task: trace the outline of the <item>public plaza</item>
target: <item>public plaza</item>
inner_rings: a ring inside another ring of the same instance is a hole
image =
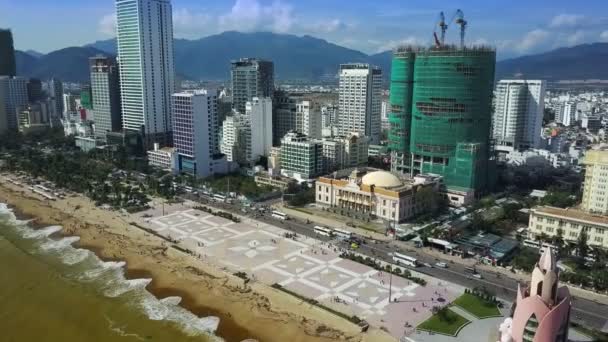
[[[412,275],[425,279],[428,285],[422,286],[403,278],[389,275],[358,263],[338,257],[341,251],[331,244],[299,235],[294,238],[292,233],[268,224],[242,217],[240,224],[181,204],[167,207],[169,214],[164,216],[158,209],[152,209],[139,215],[142,225],[171,240],[206,261],[233,272],[244,272],[252,279],[269,285],[279,284],[287,290],[318,301],[328,307],[348,315],[355,315],[366,320],[372,325],[385,328],[398,339],[407,334],[416,340],[415,326],[432,316],[431,307],[447,305],[464,292],[463,287],[413,272]]]

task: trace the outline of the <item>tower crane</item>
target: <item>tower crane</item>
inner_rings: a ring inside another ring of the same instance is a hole
[[[461,27],[460,34],[460,40],[461,38],[460,44],[461,48],[465,48],[464,47],[465,34],[468,23],[464,18],[464,14],[462,10],[458,9],[454,15],[453,19],[449,22],[454,22]]]
[[[445,37],[448,26],[445,20],[445,16],[443,10],[439,15],[437,24],[434,31],[434,36],[436,47],[440,47],[444,45],[445,41]],[[437,36],[437,28],[438,26],[441,30],[441,33],[440,40]]]

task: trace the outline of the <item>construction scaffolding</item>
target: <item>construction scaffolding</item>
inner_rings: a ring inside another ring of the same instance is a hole
[[[389,133],[390,146],[393,153],[393,170],[412,175],[429,172],[444,175],[445,185],[483,191],[492,186],[489,175],[490,169],[489,163],[493,155],[490,143],[493,87],[496,55],[494,50],[486,47],[460,48],[452,46],[442,46],[434,48],[420,49],[409,48],[396,51],[394,55],[391,88],[391,110],[390,117],[391,129]]]

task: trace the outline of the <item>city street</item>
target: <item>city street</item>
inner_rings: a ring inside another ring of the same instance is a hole
[[[470,288],[483,286],[489,291],[494,292],[496,296],[509,303],[514,301],[517,288],[517,281],[506,276],[493,272],[481,270],[476,271],[481,275],[482,279],[473,278],[472,273],[468,272],[463,265],[429,255],[419,249],[406,251],[401,250],[406,254],[416,257],[422,264],[432,265],[440,261],[448,264],[449,268],[443,268],[423,266],[416,268],[416,271],[444,280]],[[589,300],[573,296],[572,321],[576,322],[589,327],[608,332],[607,320],[608,314],[608,306]],[[277,220],[268,215],[257,211],[252,218],[270,224],[286,229],[305,236],[314,237],[319,240],[328,241],[333,239],[324,236],[316,235],[313,230],[314,224],[293,219],[286,221]],[[374,240],[364,236],[355,234],[356,238],[365,242],[359,245],[357,252],[392,263],[391,253],[401,249],[392,242],[386,242]],[[206,204],[242,215],[241,207],[236,204],[232,205],[202,200]],[[350,243],[344,242],[339,242],[340,247],[350,249]],[[202,201],[195,196],[190,195],[185,198],[196,201]]]

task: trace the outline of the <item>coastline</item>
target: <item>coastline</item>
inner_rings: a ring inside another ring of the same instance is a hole
[[[31,218],[34,226],[62,225],[64,229],[59,234],[67,236],[75,235],[80,237],[77,247],[89,249],[105,261],[126,261],[126,278],[153,278],[147,289],[158,298],[177,296],[182,298],[181,306],[200,317],[215,316],[221,318],[216,334],[229,342],[240,341],[250,338],[260,341],[317,341],[321,342],[338,340],[353,341],[390,341],[383,332],[373,330],[366,334],[361,334],[358,327],[347,321],[267,286],[255,283],[243,288],[242,280],[199,260],[168,247],[166,242],[129,224],[121,214],[96,208],[92,202],[83,196],[74,196],[54,202],[49,202],[24,189],[8,183],[0,183],[0,200],[10,205],[20,217]]]

